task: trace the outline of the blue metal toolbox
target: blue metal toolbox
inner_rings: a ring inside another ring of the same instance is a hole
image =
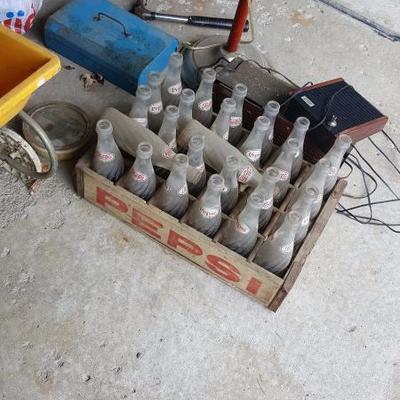
[[[45,28],[45,43],[51,49],[80,65],[92,71],[100,74],[106,79],[129,92],[134,93],[138,85],[147,83],[147,74],[151,71],[161,71],[166,67],[170,54],[175,51],[178,45],[178,39],[149,24],[127,11],[120,8],[105,0],[73,0],[48,18]]]

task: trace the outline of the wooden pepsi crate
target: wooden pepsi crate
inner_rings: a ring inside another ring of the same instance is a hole
[[[324,201],[323,206],[318,216],[314,221],[304,241],[296,251],[287,271],[283,277],[279,277],[257,265],[253,261],[263,241],[276,228],[280,215],[284,214],[287,206],[291,198],[306,176],[310,163],[303,163],[303,167],[299,176],[291,187],[287,196],[279,208],[275,208],[270,222],[264,231],[259,236],[256,246],[247,258],[243,257],[219,243],[220,231],[212,239],[197,231],[185,223],[186,215],[179,220],[162,211],[151,204],[151,200],[147,202],[124,189],[121,183],[124,178],[115,183],[96,173],[90,168],[92,152],[88,152],[79,161],[76,166],[76,182],[78,194],[88,201],[119,219],[185,258],[204,271],[261,303],[271,310],[276,311],[293,286],[309,255],[333,212],[348,182],[339,180],[329,197]],[[230,215],[223,215],[223,219],[230,218],[237,213],[244,201],[248,189],[244,188],[240,195],[238,204]],[[191,202],[196,199],[191,196]]]

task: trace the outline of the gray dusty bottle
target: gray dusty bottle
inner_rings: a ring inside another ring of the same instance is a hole
[[[212,119],[213,103],[212,99],[213,87],[216,77],[216,71],[212,68],[205,68],[202,73],[202,77],[201,82],[197,91],[195,101],[193,108],[193,118],[197,120],[202,124],[207,127],[211,126]]]
[[[153,149],[150,143],[143,142],[138,145],[136,153],[136,158],[128,174],[124,183],[124,187],[131,192],[145,200],[149,200],[154,194],[156,187],[156,178],[151,159]]]
[[[124,161],[120,151],[113,137],[113,126],[109,120],[102,119],[97,122],[96,127],[97,136],[98,136],[96,149],[93,157],[92,164],[93,169],[99,174],[113,181],[117,180],[124,172]]]
[[[245,207],[235,219],[226,221],[222,229],[222,234],[221,243],[241,255],[248,256],[251,251],[254,247],[257,240],[259,224],[259,216],[264,200],[264,196],[253,192],[248,198]]]
[[[238,173],[240,164],[239,159],[235,156],[227,156],[225,160],[222,168],[221,175],[224,179],[224,186],[223,191],[221,195],[221,200],[222,210],[225,214],[229,214],[233,208],[234,208],[238,201],[239,188],[238,181]]]
[[[230,119],[229,142],[233,144],[233,145],[237,145],[241,138],[242,134],[243,109],[244,101],[247,94],[247,86],[242,83],[238,83],[233,87],[232,98],[236,101],[236,106],[235,110],[232,114]]]
[[[188,154],[187,152],[189,166],[196,170],[198,172],[197,176],[190,179],[188,178],[188,185],[189,191],[193,196],[197,196],[201,191],[204,187],[206,183],[206,172],[205,165],[203,157],[204,145],[204,140],[203,136],[198,135],[190,138],[188,148]]]
[[[148,109],[152,91],[150,87],[146,85],[139,85],[137,89],[135,99],[133,105],[129,114],[129,116],[144,127],[148,127]]]
[[[301,216],[295,211],[291,211],[286,214],[282,224],[279,227],[272,235],[271,237],[264,241],[257,254],[254,260],[255,263],[275,274],[280,275],[283,273],[288,266],[292,258],[294,249],[294,243],[296,232],[301,221]]]
[[[211,125],[211,130],[224,139],[227,140],[229,139],[230,123],[231,114],[235,111],[236,105],[236,101],[230,98],[225,98],[221,104],[220,110],[212,126]]]
[[[316,200],[312,203],[310,218],[313,219],[317,216],[318,213],[321,208],[322,203],[325,184],[331,166],[331,162],[326,158],[322,158],[313,166],[311,174],[301,186],[300,189],[314,186],[318,191],[318,196]]]
[[[335,142],[333,146],[324,157],[331,162],[331,166],[327,178],[325,185],[324,191],[324,195],[330,193],[336,183],[339,170],[345,154],[350,147],[352,143],[351,137],[345,134],[340,134]]]
[[[239,149],[252,164],[254,167],[259,168],[260,166],[260,160],[263,142],[270,125],[270,122],[268,118],[264,116],[261,116],[256,119],[252,130],[247,138],[244,142]]]
[[[195,95],[194,90],[186,88],[188,89],[183,89],[180,97],[179,106],[179,115],[177,127],[177,131],[180,133],[185,127],[193,118],[193,106],[195,99]]]
[[[197,120],[192,120],[185,128],[178,137],[178,144],[183,148],[187,148],[190,137],[196,135],[200,135],[204,136],[205,147],[204,150],[204,157],[205,163],[219,173],[221,172],[225,160],[227,156],[236,156],[239,160],[238,181],[252,187],[256,187],[261,180],[261,175],[257,170],[241,152],[227,141],[217,135],[213,132],[202,125]]]
[[[221,175],[215,174],[210,176],[207,184],[207,188],[200,198],[193,203],[188,212],[188,224],[197,230],[210,237],[214,236],[221,224],[221,195],[224,185],[224,180]]]
[[[273,167],[268,167],[264,173],[261,181],[259,185],[255,188],[254,192],[263,195],[265,199],[262,208],[260,212],[259,223],[259,228],[260,232],[263,232],[271,218],[273,210],[273,203],[275,187],[280,178],[280,172],[277,168]]]
[[[179,98],[181,94],[182,90],[181,72],[183,60],[182,54],[178,52],[174,52],[170,57],[167,69],[164,80],[162,84],[161,93],[164,107],[169,105],[173,105],[177,106],[179,103]]]
[[[285,142],[285,148],[281,150],[277,158],[274,162],[272,166],[278,169],[280,174],[279,181],[277,182],[275,187],[274,204],[280,204],[286,195],[290,184],[292,167],[295,155],[299,152],[299,143],[297,139],[291,138]]]
[[[187,181],[187,177],[188,157],[183,154],[177,154],[174,159],[173,167],[167,179],[161,187],[157,191],[151,202],[157,207],[175,217],[179,219],[184,215],[188,206],[189,199]]]
[[[313,204],[318,198],[319,194],[318,189],[314,186],[307,186],[299,190],[299,195],[296,201],[291,205],[290,210],[296,211],[300,215],[301,219],[299,226],[296,232],[295,239],[295,244],[302,242],[307,234],[309,227],[310,223],[311,211]]]
[[[158,133],[162,123],[163,119],[163,104],[161,96],[161,88],[162,78],[160,73],[154,72],[150,72],[148,75],[148,84],[151,88],[152,92],[151,98],[149,102],[148,113],[148,123],[149,129],[155,133]]]
[[[161,139],[167,144],[169,148],[176,152],[177,148],[176,135],[177,127],[177,123],[179,115],[179,111],[177,106],[173,105],[170,105],[165,108],[163,122],[161,126],[158,134]]]
[[[274,129],[276,120],[280,110],[280,106],[278,102],[274,100],[270,100],[265,106],[263,115],[270,120],[270,125],[264,139],[262,147],[261,156],[261,163],[263,166],[270,156],[273,149]]]
[[[278,153],[284,150],[287,144],[288,140],[293,139],[297,139],[298,143],[298,151],[293,160],[293,164],[291,174],[292,179],[296,179],[299,174],[302,165],[303,157],[303,149],[305,136],[310,126],[310,122],[307,118],[303,117],[297,118],[289,135],[285,142],[282,146]]]

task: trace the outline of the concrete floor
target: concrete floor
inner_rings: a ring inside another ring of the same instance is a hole
[[[37,193],[30,197],[22,187],[5,173],[0,173],[0,392],[2,399],[86,399],[166,399],[387,400],[400,400],[399,237],[380,227],[362,226],[336,214],[332,218],[307,263],[293,290],[278,312],[274,314],[238,292],[224,285],[75,195],[71,175],[72,162],[63,165],[55,178],[42,183]],[[307,0],[293,0],[274,3],[254,0],[255,18],[258,35],[256,44],[272,65],[299,82],[320,81],[342,75],[392,119],[388,130],[399,144],[400,92],[398,86],[400,46],[380,37],[367,28],[332,10]],[[79,79],[82,69],[71,70],[65,70],[33,96],[29,106],[53,100],[71,101],[83,107],[94,121],[107,104],[127,111],[132,100],[129,95],[107,83],[85,92]],[[236,1],[218,0],[211,6],[207,0],[163,0],[157,7],[163,10],[230,15]],[[366,141],[358,146],[400,193],[399,176]],[[185,39],[192,39],[205,31],[164,24],[164,28]],[[376,211],[382,218],[400,223],[399,207],[395,203]],[[399,165],[399,160],[390,144],[379,134],[375,139]],[[47,0],[41,15],[46,16],[66,0]],[[360,178],[356,174],[350,178],[350,192],[361,193]],[[381,185],[373,199],[391,198]],[[149,7],[157,8],[156,1],[149,1]],[[31,34],[39,38],[40,28]]]

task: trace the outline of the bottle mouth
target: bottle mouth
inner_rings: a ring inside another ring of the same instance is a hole
[[[267,104],[267,108],[273,111],[278,112],[279,112],[280,108],[280,104],[276,101],[274,100],[270,100]]]
[[[217,174],[213,174],[209,179],[209,183],[214,189],[222,191],[224,187],[224,179],[221,175]]]
[[[177,106],[173,105],[168,105],[165,109],[165,114],[172,118],[177,119],[179,116],[179,110]]]
[[[299,147],[299,143],[298,139],[294,138],[290,138],[287,142],[287,146],[289,151],[292,153],[294,153],[298,151]]]
[[[340,134],[342,135],[339,135],[338,139],[337,139],[342,146],[348,148],[352,144],[352,140],[351,137],[345,134]]]
[[[308,129],[310,125],[310,122],[308,118],[304,117],[298,117],[295,122],[295,125],[304,129]]]
[[[234,93],[241,97],[245,98],[247,94],[248,89],[246,85],[242,83],[239,83],[234,86]]]
[[[280,177],[280,173],[278,169],[275,167],[268,167],[265,172],[264,175],[264,176],[268,177],[270,181],[276,182],[278,181]]]
[[[189,141],[189,148],[193,149],[194,150],[198,150],[204,148],[204,137],[199,135],[198,135],[191,137],[191,139]]]
[[[136,92],[136,97],[140,96],[141,97],[146,100],[150,99],[151,97],[152,92],[151,88],[147,85],[139,85]]]
[[[146,159],[151,158],[153,152],[153,148],[151,144],[146,142],[140,142],[137,149],[137,154]]]
[[[256,120],[256,127],[263,130],[267,130],[269,128],[270,124],[271,123],[269,118],[265,116],[259,116]]]
[[[174,52],[170,57],[169,62],[170,65],[174,67],[181,67],[183,63],[183,56],[182,54],[178,52]]]
[[[189,102],[193,103],[195,99],[195,93],[192,89],[186,88],[182,90],[181,95],[181,100],[182,100],[189,103]]]
[[[111,123],[109,120],[103,119],[104,120],[99,120],[96,125],[96,132],[99,134],[104,134],[102,135],[111,134],[113,130],[113,128]]]
[[[227,112],[231,112],[235,111],[236,107],[236,102],[234,99],[230,98],[225,98],[223,101],[222,106]]]
[[[150,72],[148,75],[148,81],[149,85],[154,86],[158,86],[160,85],[162,80],[161,78],[161,74],[157,72]]]
[[[176,154],[174,158],[175,163],[181,166],[187,166],[188,164],[188,157],[184,154],[178,153],[180,154]]]
[[[318,189],[314,186],[308,186],[310,187],[306,187],[304,190],[306,194],[309,198],[314,200],[315,199],[318,197],[319,193]]]
[[[290,211],[286,214],[285,219],[286,220],[293,226],[297,226],[300,225],[301,219],[301,215],[296,211],[292,211],[294,210]]]
[[[262,193],[254,193],[254,192],[248,197],[248,201],[254,208],[259,209],[261,209],[266,199],[265,200],[265,195]]]
[[[216,71],[212,68],[206,68],[205,70],[204,68],[202,75],[202,79],[206,81],[207,82],[211,83],[215,81],[216,77]]]
[[[225,160],[225,164],[229,169],[234,170],[238,170],[239,168],[239,158],[236,156],[227,156]]]

